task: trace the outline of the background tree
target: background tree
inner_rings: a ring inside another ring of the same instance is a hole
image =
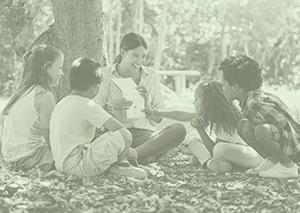
[[[107,58],[106,53],[105,39],[103,22],[102,1],[100,0],[90,0],[88,3],[80,0],[51,0],[53,8],[53,13],[55,22],[44,32],[43,32],[33,44],[33,46],[43,43],[49,44],[58,48],[64,53],[65,59],[63,67],[64,75],[60,84],[57,89],[58,100],[70,93],[69,92],[69,68],[73,60],[79,57],[88,57],[93,58],[99,61],[105,66]]]

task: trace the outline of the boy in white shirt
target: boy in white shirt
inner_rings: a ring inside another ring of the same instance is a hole
[[[108,169],[111,172],[141,178],[146,177],[146,173],[141,169],[130,165],[125,159],[129,152],[132,141],[132,136],[128,130],[92,100],[98,92],[103,76],[102,69],[99,63],[92,59],[86,58],[79,58],[73,62],[70,71],[70,80],[71,94],[62,99],[55,108],[52,115],[50,123],[50,141],[55,162],[56,168],[63,173],[75,175],[81,177],[90,177],[102,173]],[[101,129],[103,126],[110,131],[97,138],[92,142],[96,129]]]

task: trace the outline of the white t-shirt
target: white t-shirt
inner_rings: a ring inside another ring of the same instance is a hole
[[[51,114],[55,106],[55,101],[54,96],[51,92],[46,90],[40,86],[35,86],[29,93],[25,93],[13,106],[6,116],[5,114],[4,116],[2,150],[3,155],[6,162],[15,162],[25,157],[33,155],[37,150],[41,146],[45,145],[45,140],[43,134],[43,128],[48,129],[50,120]]]
[[[51,117],[50,126],[50,141],[53,155],[57,169],[61,171],[65,170],[64,165],[65,161],[73,150],[79,147],[89,146],[90,143],[94,136],[96,128],[101,128],[106,121],[111,117],[106,111],[93,101],[93,100],[76,95],[69,95],[60,101],[55,108]]]
[[[221,129],[217,134],[215,130],[213,130],[213,131],[218,139],[222,141],[226,141],[227,142],[236,144],[247,145],[243,140],[237,133],[236,131],[233,135],[231,135],[225,132]]]

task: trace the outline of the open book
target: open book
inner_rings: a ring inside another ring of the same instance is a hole
[[[133,102],[132,106],[128,109],[126,111],[126,118],[130,119],[133,118],[145,118],[145,113],[141,111],[146,107],[144,107],[145,103],[145,100],[139,93],[136,89],[137,85],[135,83],[132,78],[111,78],[112,81],[117,89],[121,93],[120,98],[124,97],[125,98],[132,101]]]

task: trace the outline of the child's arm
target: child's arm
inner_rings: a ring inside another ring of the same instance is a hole
[[[213,155],[213,149],[215,145],[215,144],[208,135],[204,128],[204,126],[203,122],[200,121],[199,118],[195,117],[190,121],[191,126],[195,128],[200,136],[205,146],[209,152]]]
[[[53,94],[49,92],[44,92],[39,88],[37,88],[37,89],[34,101],[34,106],[36,110],[39,114],[40,120],[40,125],[42,132],[44,138],[47,145],[50,147],[50,136],[49,126],[51,115],[55,107],[56,103]]]
[[[46,143],[50,148],[50,133],[49,128],[42,128],[43,135]]]
[[[145,110],[145,112],[147,115],[148,116],[152,116],[156,117],[172,119],[184,122],[188,122],[192,120],[195,116],[196,118],[196,113],[194,112],[176,111],[164,111],[152,109],[149,108]]]
[[[125,128],[123,124],[122,124],[117,120],[114,118],[112,117],[110,118],[105,122],[103,126],[110,131],[114,132],[115,131]]]

